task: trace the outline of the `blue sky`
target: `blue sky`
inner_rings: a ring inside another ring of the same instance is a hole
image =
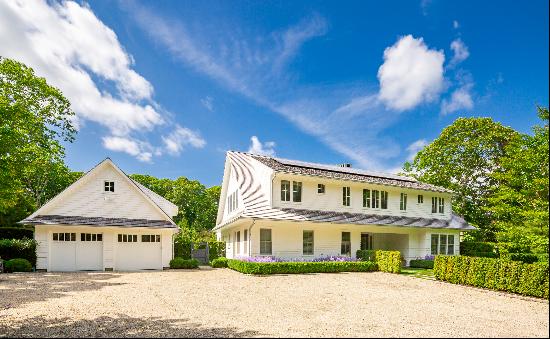
[[[355,167],[394,172],[445,127],[461,116],[487,116],[525,133],[537,122],[536,105],[548,106],[548,1],[494,2],[422,0],[393,2],[271,1],[114,1],[45,3],[40,1],[0,3],[0,55],[23,61],[68,95],[76,112],[79,131],[75,142],[67,146],[67,162],[73,170],[87,170],[108,155],[128,173],[144,173],[162,177],[186,176],[210,186],[221,183],[225,150],[254,151],[291,159],[327,163],[351,162]]]

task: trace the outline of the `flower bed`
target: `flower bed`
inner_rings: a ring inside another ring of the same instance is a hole
[[[275,274],[292,274],[315,273],[327,273],[350,272],[368,272],[377,270],[377,265],[369,261],[322,261],[296,262],[287,261],[283,262],[279,261],[251,261],[257,259],[249,258],[253,260],[246,261],[234,259],[229,259],[227,263],[229,268],[241,273],[262,275]]]
[[[327,256],[309,259],[299,258],[280,258],[272,256],[258,256],[254,257],[238,257],[235,259],[246,262],[263,263],[286,262],[356,262],[361,260],[354,258],[347,256]]]

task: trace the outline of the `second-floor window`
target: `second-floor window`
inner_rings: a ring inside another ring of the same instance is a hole
[[[236,191],[229,195],[227,199],[228,209],[229,214],[238,208],[238,190],[236,190]]]
[[[445,199],[440,197],[432,197],[432,213],[444,213]]]
[[[401,193],[400,196],[400,210],[406,210],[407,208],[407,194],[405,193]]]
[[[417,200],[419,204],[422,204],[423,202],[423,195],[418,195],[418,200]]]
[[[387,209],[388,207],[388,192],[386,191],[381,191],[381,208],[383,209]]]
[[[302,200],[302,182],[299,182],[293,181],[293,201],[296,202],[301,202]]]
[[[290,201],[290,181],[284,180],[282,180],[281,183],[281,201]]]
[[[363,207],[371,208],[371,190],[369,189],[363,189]]]
[[[372,208],[379,208],[380,206],[380,191],[378,190],[372,190],[372,197],[371,202]]]
[[[350,206],[351,204],[351,191],[350,187],[343,187],[343,191],[342,189],[343,195],[342,194],[343,201],[342,199],[343,206]]]
[[[323,184],[318,184],[318,194],[324,194],[325,192],[325,185]]]

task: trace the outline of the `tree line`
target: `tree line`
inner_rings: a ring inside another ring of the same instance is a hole
[[[454,190],[453,210],[479,229],[466,235],[466,240],[487,241],[519,244],[532,251],[548,251],[548,203],[549,199],[548,122],[548,108],[538,107],[539,125],[533,127],[533,134],[523,134],[489,118],[458,118],[431,143],[418,153],[413,161],[404,163],[403,172],[424,182]],[[72,142],[77,132],[74,123],[74,114],[68,101],[59,90],[48,84],[44,78],[37,77],[32,69],[14,60],[0,57],[0,226],[11,226],[31,213],[80,177],[83,173],[71,171],[64,162],[65,152],[62,142]],[[132,178],[179,206],[179,213],[174,219],[188,237],[212,237],[207,231],[214,228],[220,192],[220,186],[207,188],[199,182],[182,177],[175,179],[158,178],[148,175],[133,174]]]

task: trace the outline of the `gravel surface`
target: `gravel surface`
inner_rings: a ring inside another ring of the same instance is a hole
[[[549,337],[549,304],[545,301],[411,277],[381,273],[358,273],[287,275],[263,277],[249,276],[225,269],[202,268],[198,270],[175,270],[159,272],[115,273],[46,273],[0,274],[0,336],[104,337],[109,336],[141,337],[146,336],[179,337],[246,337],[250,336],[335,337],[349,336],[360,337],[386,336],[475,337]]]

